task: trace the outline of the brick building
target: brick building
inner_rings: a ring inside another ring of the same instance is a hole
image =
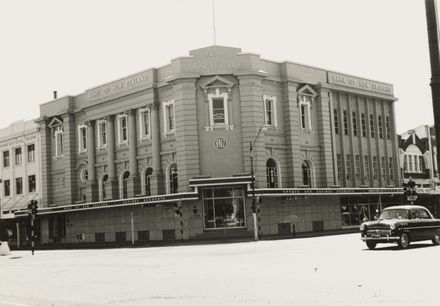
[[[90,89],[76,96],[66,96],[41,105],[40,116],[36,121],[40,129],[41,145],[42,207],[40,211],[41,243],[74,242],[135,241],[212,238],[221,236],[252,235],[254,225],[251,208],[253,198],[258,204],[258,230],[260,235],[275,235],[338,229],[359,224],[362,219],[370,219],[378,205],[400,202],[400,174],[393,104],[396,100],[392,85],[291,62],[274,62],[236,48],[214,46],[191,51],[190,56],[176,58],[166,66],[146,70],[119,80]],[[252,169],[255,175],[255,191],[252,193]],[[20,219],[26,212],[18,211],[14,215]]]

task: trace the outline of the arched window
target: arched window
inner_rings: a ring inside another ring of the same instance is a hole
[[[148,167],[144,172],[143,183],[144,193],[146,196],[150,196],[151,194],[151,181],[150,183],[151,174],[153,173],[153,169],[150,167]]]
[[[306,186],[311,187],[311,167],[309,162],[307,161],[303,161],[302,165],[302,169],[303,185]]]
[[[128,181],[130,174],[130,172],[128,171],[124,171],[122,175],[121,190],[121,198],[126,199],[124,198],[128,198]]]
[[[177,193],[178,191],[178,174],[177,165],[178,164],[174,163],[169,167],[169,174],[168,172],[169,178],[169,193]]]
[[[270,158],[269,158],[266,163],[267,186],[269,188],[278,188],[278,174],[277,165],[274,159]]]
[[[100,199],[101,201],[106,200],[107,196],[107,188],[108,178],[108,174],[104,174],[101,179],[100,184]]]

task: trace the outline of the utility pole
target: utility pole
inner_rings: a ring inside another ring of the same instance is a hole
[[[432,95],[434,118],[434,123],[436,142],[436,147],[440,149],[440,66],[439,39],[439,35],[438,20],[436,0],[425,0],[427,24],[430,57],[431,75],[431,83],[430,83]],[[440,155],[438,152],[436,158],[437,162],[437,166],[440,167]],[[432,165],[432,171],[434,171],[434,165]]]

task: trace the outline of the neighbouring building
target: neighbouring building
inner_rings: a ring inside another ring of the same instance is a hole
[[[378,207],[401,203],[401,182],[395,122],[393,85],[291,62],[274,62],[236,48],[213,46],[191,51],[189,56],[176,58],[169,65],[151,69],[87,90],[79,95],[61,97],[40,106],[40,116],[36,121],[40,130],[42,194],[39,217],[40,243],[90,243],[164,240],[197,239],[252,235],[254,230],[252,207],[255,199],[259,234],[265,236],[334,230],[357,225],[363,220],[372,219]],[[13,213],[16,219],[25,218],[25,210]],[[252,190],[252,172],[255,176],[255,191]]]
[[[17,239],[17,234],[21,236],[24,241],[27,236],[27,221],[14,218],[14,212],[27,209],[28,202],[33,199],[39,201],[41,200],[41,188],[40,163],[41,159],[40,152],[40,137],[38,125],[33,121],[17,121],[0,130],[0,212],[1,228],[0,232],[4,234],[8,233],[9,238]]]
[[[437,161],[436,160],[436,156],[437,152],[436,147],[436,141],[434,127],[427,125],[423,125],[413,129],[409,130],[399,135],[399,141],[400,163],[401,175],[404,181],[408,181],[410,177],[416,184],[420,188],[436,190],[440,184]]]

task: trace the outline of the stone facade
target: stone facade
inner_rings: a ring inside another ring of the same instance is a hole
[[[250,192],[252,184],[251,171],[255,176],[255,188],[258,192],[261,211],[259,218],[260,233],[270,235],[285,231],[283,223],[293,224],[298,232],[341,228],[339,196],[329,201],[319,195],[287,201],[284,196],[266,197],[263,189],[354,187],[391,187],[400,185],[393,105],[395,100],[392,85],[289,62],[276,63],[236,48],[215,46],[190,51],[190,56],[176,58],[166,66],[151,69],[90,89],[79,95],[63,97],[41,105],[38,122],[42,144],[41,169],[43,192],[42,203],[49,209],[41,215],[42,242],[54,242],[60,240],[66,242],[103,240],[117,240],[129,234],[110,234],[128,230],[127,216],[133,213],[137,230],[144,239],[147,231],[150,239],[159,240],[169,237],[188,239],[211,237],[214,230],[230,227],[252,233],[253,227]],[[161,197],[156,207],[142,207],[153,197],[172,194],[195,197],[194,199]],[[136,207],[124,208],[122,199],[138,199]],[[73,210],[69,214],[55,208],[63,206]],[[97,209],[108,205],[118,206],[113,208]]]

